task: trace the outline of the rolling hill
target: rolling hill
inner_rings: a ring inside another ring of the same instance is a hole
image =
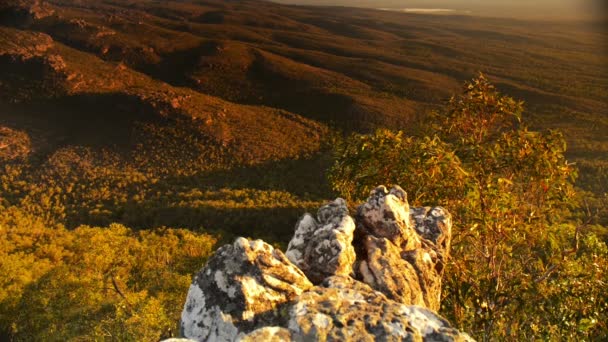
[[[559,128],[567,135],[570,156],[584,170],[581,184],[599,194],[605,192],[608,155],[608,73],[606,67],[606,32],[595,22],[542,22],[462,16],[408,14],[358,8],[290,6],[252,0],[236,1],[124,1],[10,0],[0,5],[0,85],[2,101],[0,115],[8,140],[27,136],[26,147],[6,151],[31,151],[37,164],[63,151],[82,148],[109,156],[108,163],[165,178],[183,178],[209,185],[208,178],[224,185],[298,194],[305,202],[331,196],[322,174],[328,163],[326,147],[335,131],[368,132],[381,126],[413,132],[428,111],[439,107],[466,81],[482,70],[503,92],[526,102],[526,118],[536,129]],[[314,178],[319,186],[305,186],[303,180]],[[283,172],[271,172],[277,164]]]

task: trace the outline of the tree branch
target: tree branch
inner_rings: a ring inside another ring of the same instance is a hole
[[[122,291],[120,289],[113,275],[111,277],[112,284],[115,291],[119,296],[123,298],[128,307],[130,311],[133,311],[133,307],[131,305],[129,301]]]

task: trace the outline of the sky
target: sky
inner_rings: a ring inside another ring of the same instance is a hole
[[[272,0],[277,2],[289,4],[353,6],[360,7],[383,8],[434,8],[451,9],[459,11],[469,11],[475,15],[507,17],[560,19],[587,19],[607,14],[608,10],[608,0]]]

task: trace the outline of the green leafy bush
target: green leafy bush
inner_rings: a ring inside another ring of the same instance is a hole
[[[482,75],[466,85],[462,94],[452,98],[446,110],[434,114],[429,121],[435,124],[423,126],[423,137],[406,137],[404,133],[381,130],[372,135],[354,135],[336,147],[336,160],[329,177],[334,189],[347,198],[361,200],[378,184],[399,184],[407,190],[413,205],[444,205],[453,213],[455,225],[452,247],[453,256],[445,277],[442,312],[461,328],[482,340],[507,339],[518,340],[539,338],[585,338],[605,336],[608,313],[608,262],[605,243],[598,240],[576,219],[578,199],[573,185],[577,171],[565,159],[566,144],[561,134],[555,131],[539,132],[530,131],[521,120],[523,104],[500,94]]]

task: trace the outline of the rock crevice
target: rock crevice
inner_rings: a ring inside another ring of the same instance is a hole
[[[232,245],[221,247],[196,276],[190,288],[182,315],[181,325],[183,336],[198,341],[283,341],[287,340],[300,341],[322,340],[333,341],[364,340],[387,340],[470,341],[469,336],[456,330],[444,319],[435,313],[440,305],[442,276],[449,253],[451,234],[451,215],[441,207],[409,208],[406,191],[397,186],[389,190],[382,186],[372,191],[367,201],[358,207],[356,215],[351,216],[345,201],[338,199],[320,208],[315,216],[306,213],[296,224],[295,232],[285,254],[260,240],[252,241],[239,237]]]

